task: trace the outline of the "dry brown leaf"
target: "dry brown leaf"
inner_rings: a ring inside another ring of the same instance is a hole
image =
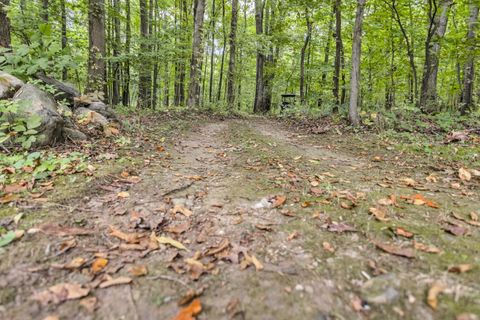
[[[402,199],[405,199],[411,202],[412,204],[417,205],[426,205],[432,208],[439,208],[439,205],[433,201],[431,200],[429,200],[422,195],[420,194],[414,194],[416,195],[408,196],[402,196]]]
[[[86,259],[85,259],[81,257],[76,257],[78,258],[75,258],[69,262],[64,264],[52,264],[51,266],[52,268],[63,269],[71,270],[80,268],[81,267],[86,263]]]
[[[469,232],[468,228],[464,227],[460,225],[451,223],[447,223],[442,226],[442,229],[447,232],[453,235],[458,236],[462,236],[468,234]]]
[[[91,289],[86,288],[82,288],[81,284],[73,283],[61,283],[56,285],[52,286],[45,290],[37,293],[32,296],[31,299],[40,302],[43,306],[47,305],[51,303],[57,304],[67,300],[71,300],[78,299],[84,297],[88,295]]]
[[[394,245],[386,243],[381,243],[375,242],[376,247],[388,253],[399,256],[409,258],[415,258],[415,251],[411,248],[404,248]]]
[[[51,235],[62,236],[70,236],[89,235],[94,233],[95,231],[82,228],[70,227],[62,227],[56,224],[50,223],[46,223],[41,225],[36,228],[29,229],[27,233],[32,233],[41,232],[45,234]]]
[[[148,270],[146,266],[144,265],[134,265],[128,270],[131,275],[137,277],[139,277],[144,276],[148,274]]]
[[[462,167],[458,170],[458,174],[459,178],[463,181],[470,181],[472,177],[471,173],[466,169]]]
[[[256,269],[256,271],[260,271],[263,270],[264,267],[258,260],[254,255],[249,255],[248,253],[244,252],[244,260],[242,263],[241,268],[244,269],[251,265],[254,265]]]
[[[397,227],[394,232],[396,235],[401,236],[408,238],[412,238],[414,235],[413,233],[403,228],[399,227]]]
[[[406,177],[405,178],[401,178],[400,181],[407,186],[414,187],[418,184],[417,183],[414,179]]]
[[[377,220],[382,221],[388,221],[391,219],[386,218],[386,213],[382,210],[378,208],[372,207],[370,208],[369,209],[369,213],[371,213]]]
[[[430,175],[425,178],[427,182],[435,183],[439,180],[438,179],[432,172]]]
[[[334,253],[335,251],[334,247],[328,242],[323,242],[322,245],[325,250],[331,253]]]
[[[100,283],[99,288],[106,288],[112,286],[118,285],[129,284],[132,282],[132,279],[128,277],[124,277],[123,276],[116,278],[104,281],[105,282]]]
[[[188,289],[182,296],[178,301],[177,304],[178,306],[182,306],[187,304],[189,303],[194,299],[198,297],[203,294],[204,289],[203,287],[197,290],[196,290],[192,288]]]
[[[430,307],[435,310],[437,308],[438,304],[438,295],[443,292],[447,289],[446,285],[438,281],[435,281],[429,289],[428,292],[427,298],[427,302]]]
[[[117,195],[118,198],[122,198],[124,199],[129,197],[130,196],[128,192],[124,191],[120,192]]]
[[[193,215],[193,212],[182,205],[178,204],[176,205],[175,205],[173,209],[172,208],[173,213],[180,213],[187,217],[189,217]]]
[[[3,204],[9,203],[14,201],[20,198],[19,197],[18,195],[11,194],[7,194],[2,197],[0,197],[0,203]]]
[[[463,273],[471,270],[475,267],[471,264],[458,264],[460,265],[455,265],[448,268],[448,272],[455,273]]]
[[[353,203],[341,202],[340,205],[341,208],[349,210],[354,209],[352,208],[356,205]]]
[[[413,242],[414,248],[417,250],[423,251],[429,253],[440,253],[441,251],[440,249],[432,246],[425,245],[425,244],[414,241]]]
[[[109,262],[108,259],[102,258],[98,258],[94,260],[91,267],[91,270],[93,274],[96,274],[104,270],[108,263]]]
[[[294,239],[299,238],[297,237],[301,234],[297,231],[293,231],[287,238],[288,241],[290,241]]]
[[[265,224],[255,224],[255,227],[260,230],[267,231],[273,231],[273,229],[271,225]]]
[[[178,249],[189,251],[182,243],[173,239],[168,237],[161,236],[156,238],[159,244],[167,244],[172,246]]]
[[[135,233],[126,233],[121,231],[113,226],[109,226],[110,230],[110,235],[114,237],[118,238],[128,243],[139,243],[141,238],[143,237],[142,235]]]
[[[165,231],[168,232],[177,234],[181,234],[186,231],[190,228],[190,224],[188,221],[180,224],[170,225],[164,228]]]
[[[86,297],[88,298],[84,298],[79,302],[81,306],[85,308],[88,312],[93,313],[95,310],[97,306],[98,299],[95,297]]]
[[[225,238],[220,242],[220,244],[207,250],[205,254],[207,256],[216,255],[220,253],[226,249],[230,247],[230,243],[229,239]]]
[[[474,212],[471,212],[470,215],[471,220],[474,221],[478,221],[479,219],[478,215]]]
[[[356,229],[353,227],[345,223],[341,222],[340,223],[338,222],[333,221],[333,222],[328,223],[322,227],[326,227],[327,230],[331,232],[339,233],[348,232],[356,232]]]
[[[276,195],[273,199],[274,201],[272,205],[273,208],[277,208],[280,207],[285,204],[287,197],[283,195]]]
[[[195,319],[194,317],[199,314],[202,310],[200,299],[197,298],[192,301],[188,306],[180,310],[180,312],[173,318],[170,320],[191,320]]]

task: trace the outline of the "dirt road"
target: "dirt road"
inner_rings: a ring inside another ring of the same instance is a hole
[[[61,319],[173,319],[181,309],[176,302],[198,295],[202,306],[198,319],[450,319],[462,314],[480,314],[479,227],[475,221],[479,201],[478,180],[464,181],[458,179],[456,169],[420,157],[398,152],[384,142],[359,136],[331,134],[312,136],[296,132],[270,120],[253,118],[245,120],[192,121],[154,149],[136,145],[135,157],[141,157],[142,164],[132,168],[115,159],[109,174],[98,172],[79,189],[66,192],[53,191],[51,203],[18,208],[30,218],[19,222],[26,229],[33,229],[20,240],[4,249],[0,266],[0,317],[6,319],[43,319],[48,316],[57,316]],[[78,284],[80,288],[53,293],[47,289],[60,283]],[[460,264],[472,265],[475,269],[460,273],[448,272],[449,268]],[[105,282],[120,278],[129,283],[106,286]],[[432,287],[440,293],[427,300],[427,293]],[[78,230],[92,231],[86,235],[78,235]],[[80,266],[70,264],[75,258]]]

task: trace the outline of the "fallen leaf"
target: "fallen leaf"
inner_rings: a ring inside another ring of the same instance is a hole
[[[121,276],[121,277],[116,278],[104,281],[105,282],[100,283],[99,288],[106,288],[112,286],[118,285],[129,284],[132,282],[132,279],[128,277]]]
[[[277,208],[285,204],[286,200],[286,196],[282,195],[278,195],[273,198],[274,201],[272,206],[273,208]]]
[[[62,227],[56,224],[47,223],[43,224],[36,228],[29,229],[27,232],[30,233],[42,232],[42,233],[50,235],[63,236],[69,236],[90,235],[95,232],[92,230],[82,228],[70,227]]]
[[[184,293],[178,301],[177,304],[178,306],[182,306],[188,304],[194,299],[198,297],[203,294],[204,289],[203,287],[197,290],[196,290],[192,288],[188,289],[188,291]]]
[[[226,249],[230,247],[230,243],[229,239],[225,238],[218,244],[218,245],[207,250],[205,253],[206,256],[214,256],[220,253]]]
[[[425,178],[427,182],[436,183],[438,179],[433,173],[431,174]]]
[[[82,288],[81,284],[73,283],[60,283],[49,288],[43,291],[37,293],[32,296],[31,299],[39,302],[45,306],[51,303],[57,304],[67,300],[71,300],[78,299],[84,297],[88,295],[91,289],[86,288]]]
[[[448,268],[448,272],[455,273],[463,273],[471,270],[475,267],[471,264],[458,264],[460,265],[455,265]]]
[[[298,237],[301,234],[297,231],[293,231],[287,238],[288,241],[290,241]]]
[[[93,274],[96,274],[102,271],[107,265],[109,261],[107,260],[109,259],[102,258],[98,258],[94,260],[91,267],[91,270]]]
[[[341,222],[340,223],[336,222],[333,222],[326,224],[327,231],[339,233],[348,232],[356,232],[356,229],[353,227],[345,223]]]
[[[378,200],[377,202],[379,205],[388,206],[392,205],[397,206],[396,197],[395,195],[391,195],[387,198],[383,198]]]
[[[64,264],[52,264],[51,267],[59,269],[63,269],[70,270],[77,269],[81,267],[86,263],[86,259],[85,259],[81,257],[76,257],[78,258],[75,258],[69,262]]]
[[[202,310],[200,299],[196,298],[186,307],[180,310],[180,312],[173,318],[170,320],[191,320],[195,319],[194,317],[199,314]]]
[[[120,192],[117,195],[118,198],[122,198],[124,199],[129,197],[130,196],[128,192],[124,191]]]
[[[139,277],[144,276],[148,274],[148,270],[146,266],[144,265],[134,265],[128,270],[131,275],[137,277]]]
[[[190,224],[189,222],[185,222],[180,224],[170,225],[164,228],[165,231],[168,232],[177,234],[181,234],[186,231],[190,228]]]
[[[423,251],[429,253],[440,253],[441,251],[441,250],[435,247],[426,245],[425,244],[414,241],[413,242],[414,248],[417,250]]]
[[[470,215],[471,220],[474,221],[478,221],[479,219],[478,215],[474,212],[471,212]]]
[[[387,219],[386,217],[386,213],[382,210],[374,207],[370,207],[372,208],[369,208],[369,213],[371,213],[377,220],[382,221],[389,221],[388,217]]]
[[[455,224],[447,223],[449,224],[444,224],[442,227],[443,230],[453,235],[458,236],[462,236],[468,234],[469,232],[468,228]]]
[[[267,231],[273,231],[273,229],[270,225],[264,224],[255,224],[255,227],[260,230]]]
[[[177,205],[176,204],[172,210],[173,213],[180,213],[187,217],[191,217],[189,216],[193,215],[193,212],[182,205],[178,204]]]
[[[415,235],[411,232],[410,232],[403,228],[399,227],[397,227],[394,232],[396,235],[401,236],[408,238],[411,238]]]
[[[409,200],[412,204],[417,205],[426,205],[432,208],[439,208],[439,205],[433,201],[431,200],[426,199],[423,195],[419,194],[414,194],[416,195],[408,196],[402,196],[402,200],[403,199]]]
[[[464,181],[470,181],[472,176],[470,172],[466,169],[464,168],[460,168],[458,171],[458,175],[461,180]]]
[[[95,297],[86,297],[88,298],[84,298],[79,302],[81,306],[85,308],[88,312],[93,313],[95,310],[97,306],[98,299]]]
[[[156,238],[159,244],[167,244],[172,246],[178,249],[183,250],[189,251],[182,243],[173,239],[168,237],[161,236]]]
[[[438,304],[438,295],[446,290],[447,288],[444,284],[438,281],[435,281],[429,289],[428,292],[427,298],[427,302],[430,307],[435,310],[437,308]]]
[[[15,231],[10,231],[0,237],[0,247],[6,246],[7,245],[14,241],[17,237],[17,235]]]
[[[340,205],[341,208],[345,209],[350,210],[355,206],[354,203],[341,202]]]
[[[375,242],[375,246],[380,249],[388,253],[399,256],[409,258],[415,258],[415,251],[411,248],[404,248],[394,245],[386,243],[381,243]]]
[[[399,180],[404,183],[407,186],[413,187],[417,185],[417,182],[413,179],[409,178],[405,177],[407,178],[403,178]]]
[[[335,251],[334,247],[328,242],[323,242],[322,245],[325,250],[331,253],[334,253]]]
[[[143,237],[143,236],[136,233],[125,233],[116,228],[112,226],[109,226],[110,230],[110,235],[120,239],[128,243],[139,243],[141,238]]]
[[[9,203],[14,201],[20,198],[19,197],[18,195],[11,194],[7,194],[2,197],[0,197],[0,203],[3,204]]]

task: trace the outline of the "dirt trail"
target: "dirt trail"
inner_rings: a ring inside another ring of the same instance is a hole
[[[445,272],[448,266],[460,263],[480,264],[478,248],[479,228],[469,225],[469,237],[456,237],[447,234],[440,228],[454,207],[458,214],[467,214],[476,210],[472,197],[478,201],[478,185],[472,184],[465,186],[472,194],[467,198],[444,188],[449,183],[448,172],[436,172],[438,183],[423,183],[430,169],[420,164],[415,173],[393,153],[380,148],[371,153],[359,154],[330,147],[343,137],[301,135],[266,119],[191,123],[192,129],[172,137],[161,157],[146,157],[145,166],[132,174],[141,177],[140,183],[126,183],[117,177],[100,188],[92,186],[90,196],[77,199],[78,203],[70,204],[71,214],[59,209],[49,212],[41,221],[96,230],[94,235],[72,237],[77,243],[73,249],[59,253],[56,249],[65,242],[65,238],[40,233],[30,234],[4,251],[0,268],[0,317],[7,319],[43,319],[48,315],[55,315],[62,319],[171,319],[179,312],[177,301],[190,289],[201,291],[202,312],[197,319],[436,319],[453,318],[462,312],[479,313],[480,285],[472,281],[480,276],[478,269],[458,275]],[[98,299],[95,311],[91,313],[76,300],[44,306],[30,300],[31,295],[61,282],[78,283],[91,288],[90,295]],[[180,241],[189,251],[179,250],[169,245],[161,245],[159,250],[127,250],[109,231],[110,225],[128,233],[164,235]],[[387,243],[411,248],[412,240],[395,235],[394,231],[398,226],[415,233],[415,241],[440,248],[444,253],[427,253],[418,249],[413,259],[388,254],[375,247],[375,243]],[[131,276],[128,270],[134,265],[147,265],[148,275],[134,279],[132,284],[99,289],[93,286],[106,273],[112,277]],[[425,303],[426,291],[436,281],[442,281],[447,287],[436,312]],[[369,213],[369,207],[377,207],[377,201],[393,194],[397,196],[398,206],[385,206],[386,221],[377,221]],[[419,193],[438,202],[440,209],[410,204],[399,197]],[[75,271],[52,268],[52,263],[64,264],[76,257],[84,257],[89,262]],[[96,255],[107,258],[109,264],[98,274],[93,276],[90,266]],[[403,176],[420,181],[415,187],[399,183]],[[389,161],[371,162],[380,149]],[[130,196],[122,200],[117,196],[122,190]],[[286,196],[286,203],[280,203],[281,196]]]

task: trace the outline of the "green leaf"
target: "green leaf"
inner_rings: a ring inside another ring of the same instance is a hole
[[[39,116],[32,116],[27,119],[26,124],[28,129],[34,129],[40,126],[42,122],[42,118]]]
[[[7,232],[7,233],[0,237],[0,247],[6,246],[7,245],[12,242],[15,238],[15,232],[11,231]]]

